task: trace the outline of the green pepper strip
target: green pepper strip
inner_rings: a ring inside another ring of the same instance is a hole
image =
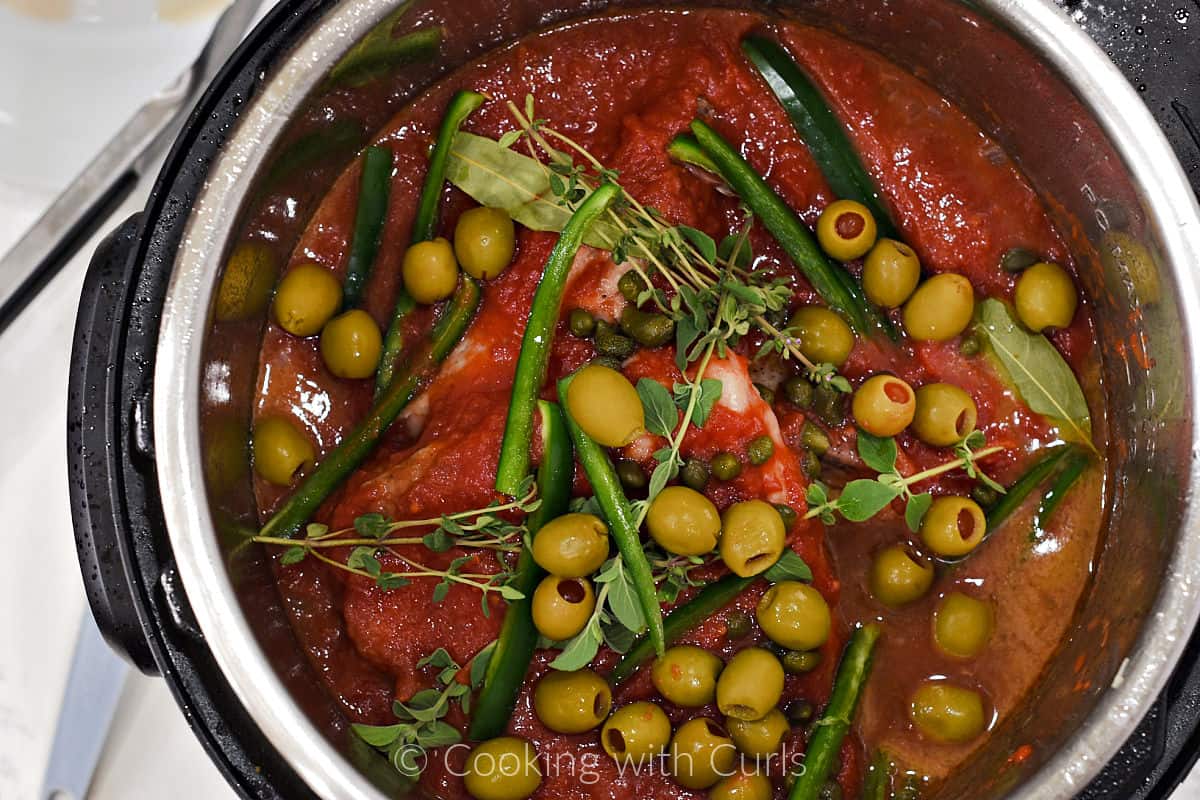
[[[894,769],[894,763],[886,751],[878,750],[869,768],[864,784],[862,794],[862,800],[889,800],[891,793],[891,780]]]
[[[474,318],[480,299],[480,287],[472,278],[464,275],[424,344],[401,368],[367,415],[322,461],[260,531],[260,536],[285,538],[295,536],[303,525],[342,481],[368,457],[382,436],[457,344]]]
[[[393,152],[389,147],[371,146],[364,151],[358,203],[346,275],[343,287],[343,303],[346,308],[356,307],[360,304],[363,290],[375,262],[387,213],[393,163]]]
[[[448,105],[446,114],[439,128],[437,140],[432,150],[415,217],[411,241],[415,244],[435,238],[439,219],[440,203],[444,187],[448,158],[452,142],[465,120],[487,99],[480,93],[462,90],[455,94]],[[383,344],[383,350],[376,378],[376,398],[380,395],[391,382],[404,347],[403,324],[416,305],[401,282],[395,308]]]
[[[822,252],[805,224],[777,193],[759,176],[742,156],[712,128],[701,120],[695,120],[691,125],[692,131],[703,150],[718,167],[722,177],[771,233],[816,290],[829,305],[843,313],[854,328],[863,334],[877,327],[893,338],[899,336],[890,321],[871,306],[853,277],[846,270],[834,265]]]
[[[1057,467],[1064,457],[1075,449],[1073,446],[1062,446],[1049,449],[1029,467],[1012,485],[1003,496],[987,513],[987,530],[990,534],[1000,527],[1023,503],[1028,497]]]
[[[672,139],[667,148],[668,155],[673,159],[680,162],[706,171],[720,178],[720,171],[716,164],[708,155],[693,136],[686,134],[679,134]]]
[[[876,188],[849,139],[844,128],[817,88],[786,50],[773,40],[758,36],[750,36],[742,41],[743,52],[756,67],[787,114],[817,163],[836,197],[858,201],[866,207],[874,217],[880,237],[899,238],[898,231]]]
[[[835,679],[832,693],[823,715],[814,725],[814,732],[809,740],[802,769],[798,773],[787,800],[818,800],[823,786],[830,776],[852,722],[863,689],[871,669],[873,650],[881,632],[879,625],[869,624],[855,630],[843,653]]]
[[[756,580],[758,576],[744,577],[729,574],[702,589],[688,601],[669,612],[663,620],[664,638],[665,645],[672,645],[712,616],[738,596]],[[608,677],[612,685],[619,685],[634,675],[640,666],[654,655],[654,646],[646,635],[641,635],[616,665]]]
[[[647,624],[649,641],[655,653],[662,654],[666,649],[663,617],[652,572],[639,533],[638,519],[625,495],[614,467],[605,450],[581,429],[571,416],[566,400],[574,374],[559,380],[557,387],[565,418],[578,458],[591,485],[622,559],[631,577],[640,607]]]
[[[502,440],[495,487],[498,492],[515,497],[530,470],[530,444],[532,435],[534,406],[544,383],[555,328],[570,269],[587,231],[620,192],[620,186],[606,182],[596,189],[579,205],[566,224],[547,260],[533,299],[530,316],[525,329],[518,357],[504,434]]]
[[[1033,529],[1036,534],[1043,531],[1050,518],[1069,490],[1081,476],[1090,462],[1088,455],[1084,451],[1075,450],[1064,460],[1062,469],[1043,497],[1033,518]]]
[[[532,594],[544,573],[534,560],[530,547],[522,548],[512,585],[524,595],[523,599],[509,602],[503,624],[477,699],[469,729],[469,739],[480,741],[501,735],[507,726],[537,641],[537,633],[531,617]],[[541,420],[542,460],[536,473],[540,505],[525,522],[531,536],[549,521],[566,513],[573,481],[574,460],[572,447],[561,409],[553,403],[539,399],[538,406]]]

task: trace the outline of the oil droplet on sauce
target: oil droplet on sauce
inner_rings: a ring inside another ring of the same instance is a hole
[[[157,0],[157,15],[161,20],[173,22],[186,22],[200,16],[206,15],[224,8],[230,4],[231,0]]]
[[[41,19],[57,21],[69,19],[74,11],[74,0],[0,0],[0,7],[8,7],[21,14]]]

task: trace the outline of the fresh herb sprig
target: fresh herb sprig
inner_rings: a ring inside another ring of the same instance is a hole
[[[989,476],[976,463],[980,456],[978,451],[986,445],[986,438],[982,431],[975,429],[968,434],[954,446],[954,453],[964,461],[964,470],[969,477],[978,481],[999,494],[1005,494],[1006,490],[1004,486]]]
[[[586,666],[594,659],[602,642],[617,652],[624,652],[632,643],[636,635],[646,628],[646,621],[639,603],[633,578],[618,554],[607,561],[593,579],[598,589],[594,611],[580,633],[562,644],[562,652],[549,664],[552,668],[564,671],[574,671]]]

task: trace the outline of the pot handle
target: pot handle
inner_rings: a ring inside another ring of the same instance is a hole
[[[136,576],[135,547],[124,496],[124,468],[139,443],[126,438],[127,431],[141,427],[122,417],[117,366],[124,357],[122,328],[128,323],[125,310],[129,262],[134,256],[142,214],[135,214],[115,229],[99,245],[89,265],[83,286],[76,323],[69,384],[67,437],[69,480],[76,545],[88,602],[101,632],[110,645],[147,675],[159,673],[147,635],[147,621],[139,609],[146,606],[137,599],[142,588]]]

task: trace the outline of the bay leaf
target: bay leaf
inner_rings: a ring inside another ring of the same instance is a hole
[[[1067,438],[1093,447],[1090,413],[1086,399],[1075,375],[1060,353],[1045,336],[1029,332],[1018,324],[1005,302],[995,299],[987,299],[980,304],[980,329],[986,338],[996,358],[1029,408],[1061,426],[1061,432]]]
[[[455,138],[447,161],[447,180],[485,207],[504,209],[516,222],[532,230],[561,233],[572,213],[551,190],[551,176],[555,174],[542,162],[503,146],[495,140],[461,131]],[[611,251],[621,237],[615,225],[601,220],[594,224],[584,237],[584,242],[593,247]]]

